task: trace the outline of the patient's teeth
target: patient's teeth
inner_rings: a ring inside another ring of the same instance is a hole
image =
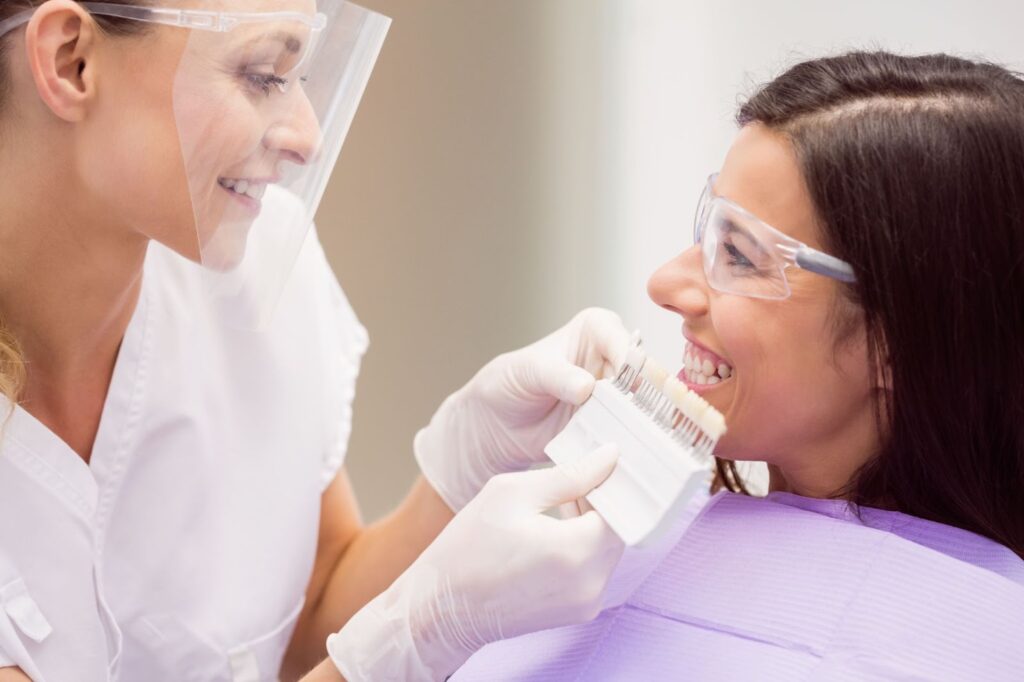
[[[731,374],[731,369],[728,365],[724,364],[720,364],[718,368],[718,373],[723,379],[728,378]]]
[[[705,359],[701,368],[705,376],[710,376],[714,374],[715,370],[714,366],[710,360]]]

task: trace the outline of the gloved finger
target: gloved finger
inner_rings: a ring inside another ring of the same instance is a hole
[[[563,359],[536,354],[531,354],[516,371],[519,387],[528,395],[550,397],[579,406],[588,398],[593,391],[595,379],[591,373]]]
[[[592,356],[599,371],[596,378],[606,378],[616,371],[623,363],[631,343],[631,333],[625,327],[617,314],[608,310],[595,308],[586,310],[581,332],[587,346],[593,349]],[[605,362],[613,366],[611,372],[605,373]]]
[[[583,497],[606,480],[616,466],[620,449],[614,444],[605,444],[570,464],[556,466],[546,469],[527,472],[538,475],[531,481],[532,489],[539,510],[549,509],[557,505]]]
[[[592,561],[602,557],[613,564],[618,562],[625,550],[625,544],[597,511],[591,509],[579,516],[564,519],[559,522],[559,529],[566,534],[565,542],[589,548]]]

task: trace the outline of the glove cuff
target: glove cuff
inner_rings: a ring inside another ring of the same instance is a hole
[[[477,489],[465,474],[458,474],[458,462],[447,460],[454,460],[456,455],[450,443],[446,449],[444,442],[440,442],[437,433],[438,429],[431,424],[417,431],[413,441],[413,454],[423,476],[453,513],[460,511],[475,494],[469,491]]]
[[[379,682],[383,680],[401,680],[411,682],[432,682],[445,679],[461,666],[474,651],[464,637],[455,636],[462,630],[447,620],[448,612],[437,603],[437,587],[442,584],[434,567],[414,563],[395,583],[356,613],[339,632],[328,636],[326,644],[329,657],[348,682]]]
[[[385,592],[366,605],[350,619],[340,631],[329,636],[326,641],[328,655],[347,682],[373,682],[383,680],[408,680],[414,682],[433,682],[437,678],[422,661],[411,635],[408,620],[395,605],[388,606],[385,601],[389,592]]]
[[[449,508],[456,514],[475,496],[495,472],[488,469],[478,439],[476,419],[467,405],[471,398],[465,395],[465,387],[452,394],[441,404],[428,425],[418,431],[413,440],[414,456],[422,474]]]

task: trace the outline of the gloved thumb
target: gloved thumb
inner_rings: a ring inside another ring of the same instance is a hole
[[[596,381],[595,377],[588,371],[578,366],[566,364],[562,367],[558,381],[558,397],[563,401],[578,407],[584,403],[592,394]]]
[[[615,468],[620,453],[616,444],[606,444],[596,449],[572,463],[534,471],[529,473],[536,475],[532,483],[538,504],[543,511],[557,505],[572,501],[583,497],[606,480]]]

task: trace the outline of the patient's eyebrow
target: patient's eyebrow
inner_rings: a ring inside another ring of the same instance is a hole
[[[747,228],[735,222],[729,217],[722,218],[722,228],[723,234],[739,235],[743,238],[762,256],[767,256],[768,254],[761,244],[759,240],[755,238]]]

